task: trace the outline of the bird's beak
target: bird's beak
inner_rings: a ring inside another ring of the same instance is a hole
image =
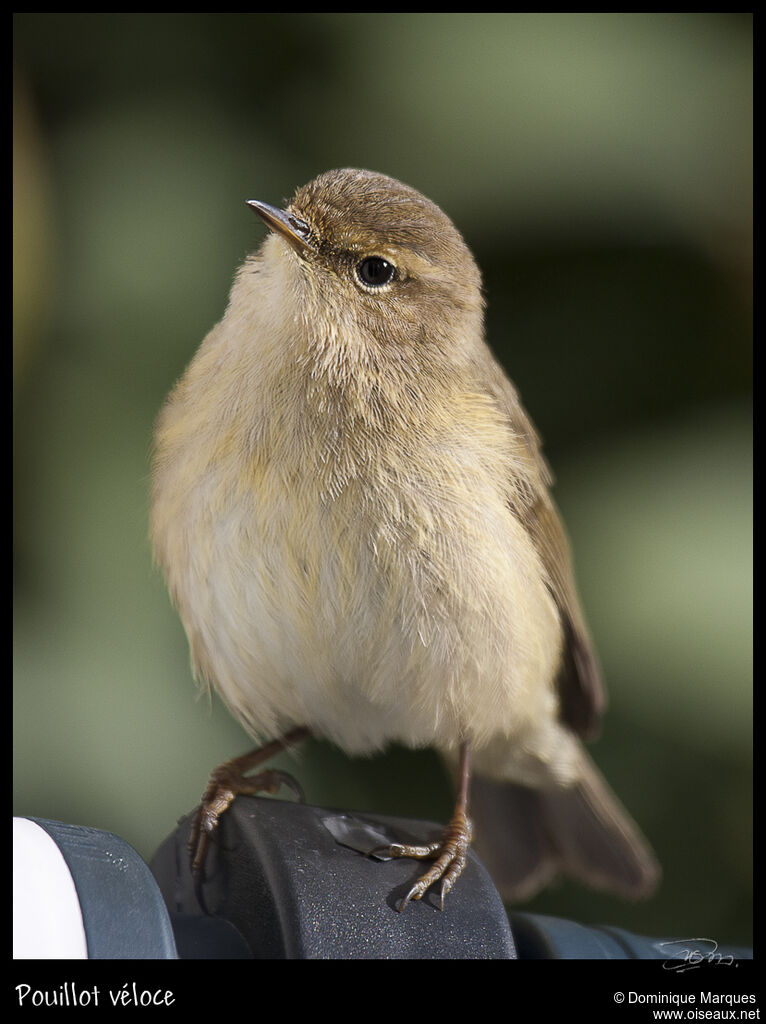
[[[270,229],[278,233],[299,253],[313,247],[309,225],[300,218],[284,210],[279,209],[258,200],[248,200],[247,202]]]

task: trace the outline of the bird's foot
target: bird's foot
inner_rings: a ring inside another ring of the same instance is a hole
[[[197,876],[202,870],[210,843],[219,825],[220,819],[238,795],[274,794],[284,785],[290,789],[300,801],[304,799],[302,789],[296,780],[286,772],[275,769],[268,769],[253,776],[247,776],[237,771],[236,760],[221,765],[212,772],[208,785],[193,818],[189,839],[189,852],[191,860],[192,873]]]
[[[304,727],[298,727],[275,740],[242,756],[224,762],[211,773],[210,780],[192,821],[188,845],[191,862],[192,873],[199,884],[207,852],[219,824],[220,818],[238,795],[254,795],[258,793],[275,794],[283,785],[291,789],[300,802],[304,799],[301,787],[291,775],[278,769],[268,769],[251,776],[247,774],[268,759],[306,737],[308,733]]]
[[[411,900],[420,900],[429,888],[435,883],[441,881],[440,892],[440,905],[443,910],[445,899],[465,867],[468,851],[472,837],[472,824],[463,812],[458,811],[437,841],[420,845],[412,845],[401,843],[395,843],[385,847],[378,847],[370,853],[383,853],[392,858],[434,859],[434,863],[429,870],[420,877],[410,889],[399,905],[398,910],[402,911]]]

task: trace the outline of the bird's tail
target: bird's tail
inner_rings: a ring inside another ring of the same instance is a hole
[[[471,814],[475,827],[475,847],[505,901],[514,902],[528,899],[560,873],[568,875],[590,886],[633,900],[648,897],[658,885],[660,868],[645,839],[583,749],[583,763],[580,781],[567,788],[534,789],[521,785],[474,776],[471,785]]]

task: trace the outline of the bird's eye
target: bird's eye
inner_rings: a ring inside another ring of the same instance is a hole
[[[357,264],[356,269],[357,276],[363,285],[374,288],[381,287],[387,284],[393,279],[395,272],[395,266],[381,257],[368,257]]]

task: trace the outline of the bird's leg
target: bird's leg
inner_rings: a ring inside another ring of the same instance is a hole
[[[226,761],[212,771],[208,785],[196,810],[190,831],[189,844],[192,872],[196,877],[202,869],[211,839],[218,826],[220,817],[228,808],[237,795],[253,795],[260,792],[274,795],[283,784],[290,788],[301,801],[303,794],[299,785],[288,773],[274,769],[269,769],[252,776],[247,775],[251,770],[308,735],[308,729],[301,727],[291,730],[282,737],[244,755]]]
[[[401,911],[411,899],[420,900],[432,884],[441,880],[440,895],[442,910],[445,899],[465,867],[468,850],[472,837],[472,826],[467,814],[470,773],[470,744],[467,740],[461,745],[459,769],[459,787],[454,814],[439,840],[424,845],[392,844],[387,847],[377,849],[391,857],[409,857],[419,859],[434,859],[434,865],[416,881],[397,908]]]

